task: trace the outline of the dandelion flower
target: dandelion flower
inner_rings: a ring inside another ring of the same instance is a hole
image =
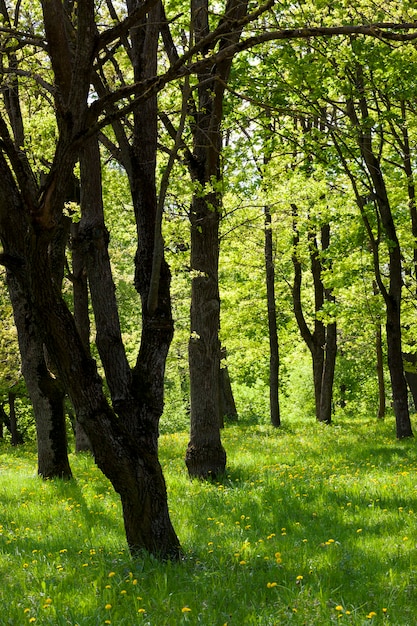
[[[368,620],[369,619],[373,619],[377,614],[376,612],[372,611],[367,615]]]
[[[105,606],[105,607],[106,610],[110,610],[112,607],[113,606],[109,603],[108,602]]]
[[[268,582],[267,584],[267,588],[273,588],[277,586],[277,582]]]
[[[303,580],[303,576],[302,575],[298,575],[296,578],[297,581],[299,581]]]
[[[109,572],[108,577],[111,578],[109,577],[113,577],[115,576],[115,572],[114,571],[110,571],[112,572]]]
[[[344,610],[343,607],[344,606],[338,605],[335,608],[336,611],[338,611],[342,612]]]
[[[138,613],[142,614],[146,612],[144,608],[139,608],[138,611]]]
[[[182,613],[186,613],[191,611],[191,609],[187,606],[185,606],[181,609]]]

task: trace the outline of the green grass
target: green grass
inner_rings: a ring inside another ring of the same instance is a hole
[[[417,623],[417,450],[415,441],[396,441],[392,422],[359,421],[328,427],[307,420],[276,431],[266,426],[227,427],[222,437],[228,453],[228,471],[223,480],[214,483],[190,482],[183,463],[187,433],[162,436],[161,457],[167,481],[172,518],[185,552],[184,562],[161,564],[149,557],[134,561],[126,550],[120,505],[109,484],[86,455],[70,455],[75,478],[74,482],[42,481],[36,477],[36,458],[32,448],[13,448],[0,444],[0,624],[73,625],[85,626],[149,624],[153,626],[199,624],[206,626],[263,625],[391,624],[409,626]]]

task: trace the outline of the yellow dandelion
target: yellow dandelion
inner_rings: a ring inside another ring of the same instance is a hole
[[[109,572],[108,577],[110,578],[115,576],[115,572],[114,571],[110,571],[112,572]]]
[[[297,581],[299,581],[303,580],[303,576],[302,575],[298,575],[296,578]]]
[[[109,603],[107,603],[104,608],[107,610],[110,610],[112,607],[113,606]]]
[[[121,596],[122,595],[124,595],[128,592],[127,591],[123,589],[123,590],[120,591]]]
[[[377,614],[376,612],[372,611],[367,615],[368,620],[369,619],[373,619]]]
[[[191,611],[191,609],[187,606],[185,606],[181,609],[182,613],[186,613]]]
[[[343,607],[344,606],[338,605],[335,607],[336,612],[337,611],[342,612],[344,610]]]
[[[138,611],[138,613],[142,614],[146,612],[144,608],[139,608]]]
[[[277,586],[277,582],[268,582],[267,584],[267,588],[273,588]]]

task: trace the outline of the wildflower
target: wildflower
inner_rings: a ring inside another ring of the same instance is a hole
[[[373,619],[377,614],[376,612],[372,611],[367,615],[368,620],[369,619]]]
[[[238,563],[241,565],[245,565],[246,563],[246,561],[244,560],[242,560]]]
[[[297,581],[299,581],[303,580],[303,576],[302,575],[298,575],[296,578]]]
[[[115,572],[114,571],[110,571],[112,572],[109,572],[108,576],[109,578],[115,576]]]
[[[144,608],[139,608],[138,611],[138,613],[142,614],[146,612]]]
[[[384,614],[387,613],[387,608],[382,608],[382,611]]]
[[[358,530],[355,532],[360,533],[362,532],[362,528],[358,528],[360,529],[356,529]]]
[[[110,610],[112,607],[113,606],[109,603],[107,603],[104,608],[107,610]]]
[[[277,586],[277,583],[275,582],[268,582],[267,584],[267,588],[273,588]]]
[[[124,595],[128,592],[127,591],[123,589],[123,590],[120,591],[121,596],[122,595]]]
[[[343,612],[344,608],[343,610],[343,606],[339,605],[338,604],[335,608],[336,611]]]
[[[29,623],[33,623],[37,620],[36,619],[35,617],[31,617],[29,620]]]
[[[181,609],[182,613],[186,613],[191,611],[191,609],[187,606],[185,606]]]

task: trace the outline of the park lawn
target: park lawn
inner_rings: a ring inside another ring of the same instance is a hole
[[[408,626],[417,623],[417,449],[415,440],[396,441],[393,419],[383,421],[346,420],[330,427],[307,420],[288,424],[277,430],[265,425],[227,426],[222,437],[228,456],[228,473],[220,480],[211,482],[189,481],[183,461],[188,437],[186,432],[161,436],[160,446],[173,522],[185,551],[182,563],[160,563],[148,556],[132,559],[126,548],[119,499],[88,455],[70,455],[75,481],[42,481],[36,477],[36,457],[33,446],[12,449],[5,443],[0,443],[0,625],[14,624],[101,626],[106,624],[168,626],[201,624],[205,626],[260,625],[392,624]]]

